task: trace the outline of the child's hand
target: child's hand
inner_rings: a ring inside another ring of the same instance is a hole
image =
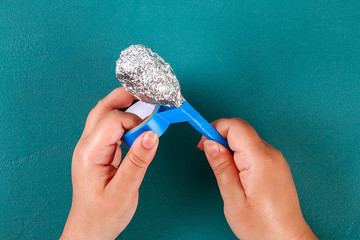
[[[73,199],[71,209],[61,239],[115,239],[129,223],[135,212],[138,202],[138,191],[146,171],[156,152],[158,144],[158,135],[153,132],[147,132],[138,137],[118,168],[121,158],[120,140],[126,129],[130,129],[141,123],[141,119],[135,115],[119,111],[120,108],[128,107],[134,99],[131,95],[122,88],[117,88],[98,103],[96,107],[89,113],[84,131],[75,149],[72,164]]]
[[[286,160],[280,152],[260,138],[252,127],[246,121],[236,118],[232,119],[221,119],[214,122],[213,125],[223,137],[227,138],[230,147],[234,152],[233,157],[228,150],[221,145],[213,141],[207,140],[204,136],[197,147],[204,150],[208,160],[215,174],[224,203],[224,210],[225,216],[232,230],[239,239],[317,239],[304,219],[302,215],[296,190],[288,164]]]

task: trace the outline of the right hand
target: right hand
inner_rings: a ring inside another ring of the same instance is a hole
[[[201,150],[205,150],[206,157],[215,174],[224,203],[224,214],[232,230],[237,237],[243,240],[250,239],[317,239],[303,217],[300,206],[295,186],[288,163],[281,153],[276,149],[259,137],[255,130],[244,120],[237,118],[231,119],[221,119],[216,121],[212,124],[217,131],[228,141],[230,147],[234,152],[233,156],[226,148],[214,141],[208,140],[203,136],[198,146]]]

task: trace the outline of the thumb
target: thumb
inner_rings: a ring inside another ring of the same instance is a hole
[[[224,203],[233,204],[237,204],[241,201],[245,201],[245,196],[243,188],[240,180],[239,173],[238,169],[237,169],[233,158],[231,154],[225,147],[218,143],[214,141],[210,140],[205,140],[204,145],[204,150],[209,163],[215,175]]]
[[[111,182],[117,187],[122,186],[124,191],[130,191],[134,190],[136,191],[139,189],[148,167],[155,155],[158,146],[159,140],[157,133],[153,131],[149,131],[142,134],[136,139],[123,160],[114,177]]]

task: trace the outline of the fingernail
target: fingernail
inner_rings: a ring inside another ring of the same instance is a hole
[[[211,140],[205,140],[204,143],[204,148],[206,155],[213,159],[217,157],[219,155],[220,151],[219,144]]]
[[[147,149],[151,149],[155,147],[158,141],[158,134],[154,131],[148,131],[144,136],[142,140],[142,145]]]

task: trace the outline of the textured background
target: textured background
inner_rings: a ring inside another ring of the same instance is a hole
[[[87,114],[97,101],[119,85],[114,72],[115,62],[121,50],[132,44],[142,43],[150,47],[171,64],[180,81],[185,98],[210,121],[223,117],[242,117],[251,123],[263,138],[282,151],[288,160],[292,170],[304,215],[316,234],[323,239],[360,239],[360,23],[360,2],[356,0],[342,1],[328,0],[302,1],[289,0],[193,1],[174,0],[104,1],[2,1],[0,8],[0,239],[54,239],[60,235],[71,203],[71,187],[70,164],[73,149],[81,133]],[[203,154],[195,148],[200,135],[187,124],[171,126],[161,138],[160,147],[141,188],[140,203],[135,217],[119,239],[235,239],[222,214],[222,203],[215,180]]]

